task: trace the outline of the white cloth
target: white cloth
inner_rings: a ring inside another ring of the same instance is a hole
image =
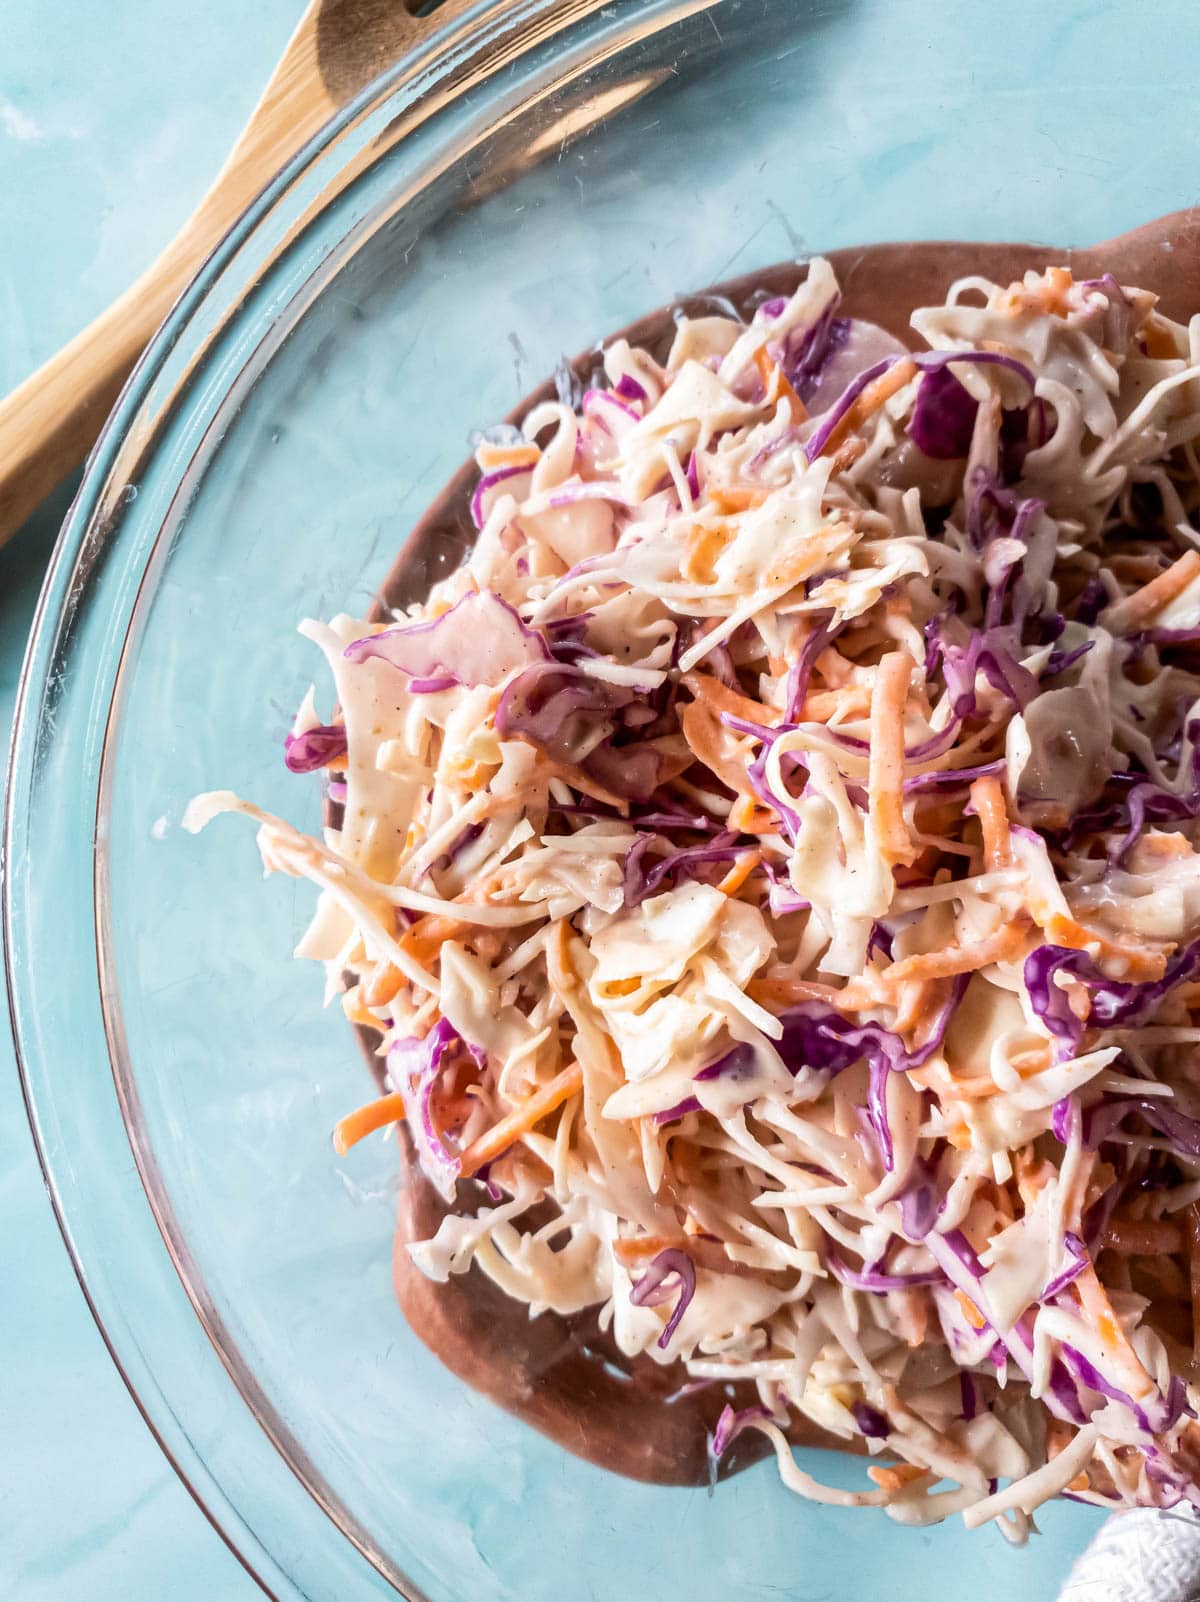
[[[1114,1515],[1104,1524],[1071,1571],[1058,1602],[1200,1602],[1200,1519],[1183,1511],[1165,1512],[1145,1509]]]

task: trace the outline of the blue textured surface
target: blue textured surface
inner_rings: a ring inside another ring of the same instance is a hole
[[[0,393],[14,385],[114,297],[167,241],[217,169],[295,24],[300,0],[260,0],[253,6],[213,0],[200,11],[177,0],[62,0],[0,0],[0,185],[5,223],[0,235]],[[53,1219],[29,1136],[6,1021],[0,1033],[0,1511],[0,1594],[17,1602],[251,1602],[261,1596],[177,1480],[130,1400],[89,1315]],[[0,555],[0,724],[6,743],[22,652],[42,573],[73,486],[65,486]]]
[[[758,227],[743,226],[737,187],[710,181],[729,133],[704,109],[692,130],[695,150],[709,155],[710,190],[694,203],[713,207],[721,252],[710,260],[679,251],[628,266],[627,314],[688,281],[717,277],[798,248],[791,219],[814,218],[813,245],[859,237],[867,210],[874,235],[920,232],[1096,237],[1196,197],[1191,148],[1178,102],[1179,138],[1167,139],[1172,103],[1161,94],[1161,39],[1188,37],[1195,15],[1184,3],[1158,8],[1156,38],[1128,28],[1128,11],[1072,0],[1024,31],[972,5],[864,2],[811,9],[816,26],[792,53],[797,78],[823,75],[829,98],[794,129],[773,128],[780,203]],[[68,0],[53,12],[39,0],[0,0],[0,188],[11,225],[0,248],[0,387],[15,381],[119,290],[167,238],[218,163],[293,23],[297,0],[269,0],[247,13],[226,0],[196,10],[140,0]],[[188,1502],[136,1416],[89,1322],[42,1194],[11,1071],[0,1093],[0,1192],[5,1204],[0,1296],[0,1594],[26,1602],[238,1601],[258,1594]],[[497,313],[501,326],[519,328],[532,370],[496,373],[493,384],[522,388],[556,353],[560,326],[573,347],[613,298],[586,304],[554,277],[517,287]],[[60,496],[0,561],[0,715],[6,718],[40,566],[64,503]],[[852,1543],[872,1576],[869,1596],[838,1595],[837,1602],[881,1602],[897,1546],[873,1525],[839,1517],[787,1595],[830,1597]],[[898,1584],[944,1591],[961,1561],[963,1595],[978,1593],[982,1560],[999,1567],[998,1536],[974,1552],[957,1531],[913,1536]],[[519,1521],[523,1484],[497,1476],[496,1494],[471,1500],[472,1532],[483,1565],[513,1556],[504,1507]],[[1072,1544],[1063,1536],[1005,1564],[1006,1594],[1045,1595]],[[654,1535],[644,1527],[620,1555],[642,1567],[642,1580],[693,1602],[704,1584],[735,1594],[718,1574],[683,1586],[662,1559],[642,1565]],[[436,1467],[418,1486],[436,1499],[439,1475],[468,1481],[484,1459],[465,1425],[457,1459],[444,1438],[423,1459]],[[1123,62],[1123,113],[1143,136],[1128,152],[1111,123],[1111,97],[1096,93],[1118,52]],[[644,202],[633,161],[599,172],[615,217]],[[751,1550],[729,1560],[753,1566],[764,1531],[750,1479],[728,1493],[727,1515],[760,1519]],[[331,484],[351,474],[314,427]],[[507,1437],[515,1429],[480,1406],[473,1429]],[[646,1496],[608,1486],[613,1502],[629,1501],[627,1538]],[[562,207],[552,215],[568,243],[587,235]],[[360,539],[371,509],[336,501]],[[546,1557],[540,1528],[527,1524],[530,1558]],[[453,444],[432,412],[425,420],[446,450]],[[501,397],[488,391],[470,402],[493,413]],[[914,173],[926,208],[913,227]],[[1060,1531],[1073,1512],[1056,1508],[1047,1520]],[[824,161],[804,162],[812,145],[827,149]],[[549,1448],[529,1451],[551,1473]],[[1005,136],[1015,127],[1023,132],[1019,153]],[[450,1383],[433,1371],[429,1394]],[[325,513],[317,496],[309,522]],[[360,390],[368,413],[374,389]]]

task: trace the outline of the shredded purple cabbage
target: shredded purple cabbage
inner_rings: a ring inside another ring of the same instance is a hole
[[[609,421],[621,421],[623,431],[641,420],[638,413],[611,389],[586,389],[579,410],[605,433],[610,435]],[[610,412],[610,418],[606,418],[605,412]]]
[[[1066,1252],[1070,1260],[1067,1265],[1048,1281],[1039,1298],[1042,1302],[1050,1300],[1075,1280],[1089,1264],[1090,1258],[1083,1240],[1076,1234],[1067,1230],[1063,1236]]]
[[[678,1288],[678,1299],[672,1313],[657,1342],[658,1347],[664,1351],[669,1346],[671,1339],[695,1293],[696,1283],[695,1265],[683,1249],[671,1247],[660,1251],[651,1262],[642,1277],[634,1284],[630,1298],[634,1307],[657,1306],[670,1300]],[[678,1280],[677,1286],[664,1283],[670,1279]]]
[[[1018,373],[1025,379],[1032,394],[1035,379],[1028,367],[1017,359],[998,352],[967,350],[963,351],[931,352],[887,356],[860,372],[822,419],[803,449],[810,464],[820,456],[834,431],[855,401],[871,383],[900,361],[911,360],[917,368],[927,373],[959,363],[1002,366]]]
[[[960,721],[976,711],[975,685],[977,677],[981,672],[991,685],[1022,710],[1039,694],[1038,679],[1016,661],[1011,651],[999,637],[999,631],[972,630],[967,646],[959,646],[939,639],[937,645],[941,658],[942,671],[955,719]],[[959,727],[955,723],[951,728],[953,738],[957,737]]]
[[[481,530],[486,520],[483,503],[486,494],[501,483],[518,476],[530,476],[534,467],[530,464],[502,467],[482,475],[475,488],[470,501],[470,512],[476,528]]]
[[[551,661],[534,663],[505,686],[496,709],[494,726],[503,739],[521,735],[557,761],[574,762],[581,750],[595,739],[596,720],[630,705],[639,695],[632,686],[614,685],[588,674],[582,667]]]
[[[1138,1113],[1178,1154],[1200,1160],[1200,1121],[1179,1110],[1173,1098],[1144,1095],[1113,1097],[1086,1109],[1083,1114],[1083,1142],[1092,1150],[1114,1134],[1128,1116]]]
[[[719,1459],[740,1432],[754,1422],[779,1422],[765,1406],[755,1404],[737,1411],[728,1403],[719,1416],[711,1442],[710,1452],[714,1460]]]
[[[446,680],[442,688],[455,684],[471,687],[496,684],[513,670],[548,661],[551,655],[540,633],[528,627],[506,601],[491,591],[470,592],[434,621],[395,628],[359,639],[346,647],[344,656],[357,664],[374,659],[384,661],[417,681]]]
[[[890,1434],[891,1427],[887,1418],[881,1411],[864,1401],[854,1401],[851,1406],[851,1411],[862,1435],[869,1439],[884,1439]]]
[[[846,1263],[834,1246],[827,1246],[825,1254],[825,1264],[831,1274],[841,1283],[853,1289],[874,1294],[944,1283],[946,1278],[940,1269],[898,1274],[880,1270],[878,1265],[868,1265],[859,1270]]]
[[[1033,1010],[1055,1036],[1076,1051],[1087,1027],[1107,1027],[1147,1023],[1160,1001],[1177,985],[1193,978],[1200,969],[1200,940],[1179,949],[1168,961],[1162,979],[1143,983],[1109,980],[1084,951],[1052,945],[1039,946],[1027,956],[1022,973]],[[1087,1023],[1077,1017],[1069,1005],[1067,993],[1053,981],[1059,973],[1071,975],[1087,986],[1090,993],[1090,1013]]]
[[[347,753],[348,745],[346,730],[343,725],[320,725],[296,735],[289,734],[284,738],[285,764],[290,772],[298,774],[310,773],[325,767]]]
[[[1094,639],[1089,640],[1070,650],[1052,651],[1047,660],[1044,670],[1045,676],[1050,677],[1063,673],[1090,652],[1096,643]]]
[[[1076,599],[1072,615],[1075,621],[1089,627],[1095,625],[1101,613],[1109,603],[1108,591],[1099,576],[1093,576],[1086,583]]]
[[[746,1043],[739,1043],[715,1061],[701,1069],[693,1076],[696,1081],[710,1081],[720,1077],[736,1082],[752,1077],[756,1070],[757,1060],[753,1047]]]
[[[966,457],[970,448],[978,404],[946,365],[924,374],[918,386],[917,395],[907,426],[908,437],[931,459],[946,460]]]
[[[782,1059],[793,1073],[804,1067],[837,1073],[865,1058],[869,1067],[868,1116],[888,1172],[894,1165],[894,1151],[886,1107],[886,1083],[888,1072],[920,1067],[941,1046],[951,1018],[965,990],[969,975],[958,975],[952,981],[945,999],[933,1017],[929,1036],[921,1046],[910,1051],[898,1035],[873,1022],[858,1026],[821,1001],[807,1001],[779,1015],[784,1031],[776,1046]]]
[[[831,627],[833,613],[814,614],[812,629],[789,671],[786,682],[786,706],[784,721],[791,724],[799,719],[807,693],[810,678],[816,659],[841,630]]]
[[[465,1043],[446,1018],[441,1017],[424,1038],[408,1037],[395,1041],[388,1051],[387,1070],[390,1081],[404,1095],[407,1119],[422,1170],[443,1196],[452,1197],[461,1164],[458,1155],[448,1147],[432,1116],[432,1098],[447,1058],[467,1050],[479,1061],[483,1060],[481,1049]]]
[[[908,1240],[915,1242],[923,1241],[933,1229],[944,1206],[944,1201],[934,1182],[933,1168],[926,1160],[918,1157],[914,1162],[904,1188],[896,1198],[900,1211],[902,1231]]]
[[[676,1104],[653,1115],[653,1123],[658,1126],[681,1119],[688,1113],[702,1111],[701,1104],[695,1096],[688,1096]]]
[[[1196,1417],[1187,1403],[1185,1385],[1180,1375],[1173,1376],[1165,1398],[1159,1391],[1146,1405],[1136,1402],[1127,1392],[1108,1381],[1083,1353],[1065,1341],[1061,1347],[1063,1361],[1077,1380],[1090,1389],[1128,1408],[1141,1430],[1148,1434],[1162,1434],[1173,1428],[1183,1416]]]
[[[968,1422],[977,1416],[979,1410],[976,1386],[974,1377],[968,1370],[962,1370],[959,1375],[960,1389],[960,1411],[962,1419]]]
[[[769,909],[774,917],[782,917],[799,912],[810,910],[811,903],[796,892],[792,886],[785,869],[781,869],[765,857],[760,866],[768,882],[767,896]]]
[[[707,862],[728,861],[737,856],[739,849],[734,843],[736,836],[730,832],[716,837],[711,843],[682,849],[653,860],[650,867],[645,866],[644,859],[651,842],[651,836],[643,835],[634,844],[624,862],[624,891],[626,907],[635,907],[645,900],[657,894],[665,879],[687,873]]]
[[[852,329],[852,319],[834,316],[837,304],[835,299],[799,342],[789,341],[789,348],[784,352],[783,363],[785,374],[801,399],[807,402],[816,390],[823,374],[837,352],[848,342]]]
[[[1075,1117],[1077,1104],[1073,1096],[1068,1095],[1056,1102],[1052,1108],[1051,1129],[1053,1134],[1065,1146],[1070,1138],[1072,1123]]]
[[[1182,736],[1191,744],[1190,774],[1181,769],[1176,776],[1177,789],[1164,789],[1146,775],[1131,771],[1113,774],[1105,787],[1106,794],[1093,806],[1075,813],[1065,842],[1072,849],[1087,833],[1103,831],[1109,834],[1108,857],[1113,866],[1121,865],[1149,823],[1163,823],[1187,821],[1200,815],[1200,720],[1193,719],[1188,722]]]
[[[901,786],[906,794],[955,785],[967,786],[977,778],[1002,774],[1006,768],[1005,758],[968,767],[933,770],[906,778]]]

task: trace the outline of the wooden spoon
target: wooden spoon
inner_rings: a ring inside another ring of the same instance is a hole
[[[432,1235],[446,1209],[420,1172],[406,1139],[402,1144],[403,1175],[393,1259],[395,1292],[411,1329],[454,1373],[566,1449],[633,1478],[663,1483],[703,1484],[712,1471],[705,1447],[726,1398],[722,1387],[679,1394],[682,1375],[642,1357],[627,1361],[587,1315],[564,1319],[548,1312],[531,1321],[526,1307],[497,1289],[477,1268],[438,1284],[417,1270],[405,1247]],[[1159,292],[1164,311],[1182,321],[1200,308],[1200,210],[1177,213],[1087,250],[1057,250],[1026,245],[937,242],[878,245],[829,253],[843,293],[842,311],[879,323],[901,339],[912,339],[907,321],[916,306],[940,303],[951,280],[972,273],[1006,284],[1031,267],[1066,263],[1079,279],[1112,272],[1119,280]],[[461,561],[476,537],[468,506],[478,469],[468,461],[419,520],[381,588],[372,619],[426,596],[432,582]],[[680,301],[682,308],[699,314],[716,295],[747,314],[764,292],[775,296],[793,291],[807,269],[789,262],[762,269]],[[674,335],[674,307],[664,307],[615,333],[664,357]],[[860,1452],[863,1444],[829,1436],[801,1417],[788,1430],[794,1444]],[[759,1432],[749,1432],[720,1464],[721,1479],[747,1466],[770,1449]],[[535,404],[556,394],[550,380],[515,407],[509,419],[517,423]],[[370,1070],[382,1088],[374,1034],[356,1030]],[[598,364],[594,349],[574,361],[576,377],[586,385]],[[747,1387],[740,1387],[737,1406],[754,1400]],[[472,1211],[483,1198],[477,1195],[465,1204]]]
[[[471,0],[443,0],[435,6],[419,6],[429,16],[415,16],[420,0],[311,0],[256,108],[213,185],[173,241],[124,294],[0,404],[0,544],[12,535],[34,508],[89,451],[132,368],[160,322],[210,252],[263,187],[331,116],[400,56],[467,8]]]

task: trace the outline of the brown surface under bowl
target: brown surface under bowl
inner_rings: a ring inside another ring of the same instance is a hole
[[[639,1480],[702,1485],[711,1476],[707,1439],[728,1396],[717,1385],[680,1397],[686,1374],[643,1357],[629,1362],[599,1332],[594,1316],[530,1318],[526,1307],[502,1293],[478,1268],[437,1285],[414,1267],[405,1246],[435,1232],[444,1204],[420,1173],[405,1134],[402,1187],[394,1255],[396,1295],[411,1328],[455,1374],[574,1453]],[[1123,282],[1158,292],[1164,312],[1182,321],[1200,307],[1200,210],[1182,211],[1088,249],[1060,250],[1043,246],[939,241],[883,244],[829,253],[842,291],[841,313],[877,322],[901,339],[909,337],[909,316],[919,306],[941,303],[950,281],[972,273],[1006,284],[1030,268],[1067,264],[1079,280],[1111,272]],[[418,522],[382,586],[371,616],[376,621],[426,595],[432,583],[459,564],[476,538],[468,504],[478,471],[468,460]],[[798,263],[763,268],[655,311],[606,338],[624,337],[662,357],[673,338],[675,312],[710,312],[716,296],[747,314],[764,295],[791,294],[807,271]],[[720,1464],[723,1478],[770,1450],[764,1437],[755,1432],[739,1437]],[[855,1450],[851,1444],[800,1423],[790,1432],[795,1443]],[[556,394],[550,379],[515,408],[509,419],[517,423],[532,406]],[[571,363],[578,379],[588,383],[599,363],[594,349]],[[381,1068],[370,1035],[359,1036],[376,1080]]]

